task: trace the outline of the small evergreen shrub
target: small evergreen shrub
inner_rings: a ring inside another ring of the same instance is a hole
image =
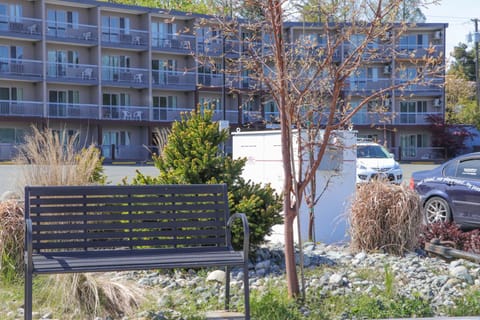
[[[173,123],[171,132],[163,149],[158,156],[153,154],[154,165],[159,169],[159,175],[155,177],[147,176],[137,171],[137,175],[132,179],[132,184],[208,184],[227,183],[229,198],[229,209],[232,214],[238,212],[246,214],[250,228],[250,244],[252,249],[264,242],[265,236],[270,234],[273,226],[282,223],[281,211],[282,205],[281,197],[268,185],[264,186],[245,180],[240,176],[247,159],[233,159],[222,154],[220,146],[228,141],[228,130],[220,131],[217,122],[212,121],[213,112],[207,109],[202,112],[193,111],[189,114],[183,114],[181,121]],[[240,222],[236,221],[233,230],[232,242],[237,248],[242,246],[244,232],[240,232]]]

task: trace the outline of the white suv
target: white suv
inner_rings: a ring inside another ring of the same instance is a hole
[[[403,173],[398,162],[395,161],[393,154],[389,153],[383,146],[373,142],[357,142],[356,181],[358,183],[364,183],[376,178],[382,177],[395,184],[401,184],[403,177]]]

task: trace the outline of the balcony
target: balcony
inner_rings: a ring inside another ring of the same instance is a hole
[[[99,119],[98,105],[88,104],[64,103],[52,102],[48,102],[48,118],[58,118],[81,119]]]
[[[147,31],[141,30],[135,30],[131,29],[129,30],[118,28],[102,28],[102,34],[101,36],[102,46],[107,47],[117,48],[119,47],[127,49],[138,50],[148,50],[148,40],[149,36]]]
[[[182,120],[181,115],[185,113],[189,113],[193,108],[181,108],[168,106],[166,107],[153,107],[152,117],[152,121],[169,122]],[[225,115],[225,120],[229,121],[229,123],[238,123],[238,110],[226,110]],[[223,110],[214,110],[213,113],[212,120],[216,121],[220,120],[224,120],[224,115]]]
[[[196,45],[195,36],[191,35],[185,35],[171,34],[163,35],[153,34],[151,41],[152,50],[157,51],[177,53],[188,54],[196,51]]]
[[[40,40],[42,35],[42,19],[37,19],[24,17],[12,16],[0,15],[0,32],[3,36],[12,37],[19,37]]]
[[[222,87],[224,83],[223,81],[224,79],[224,75],[222,74],[202,73],[198,73],[198,83],[200,86],[209,87]]]
[[[194,72],[172,71],[165,71],[154,70],[152,73],[152,88],[157,89],[185,90],[195,90],[196,84],[196,76]]]
[[[437,116],[443,117],[443,113],[439,112],[416,113],[402,112],[398,113],[397,113],[395,117],[394,124],[401,125],[429,125],[432,123],[427,120],[431,116]]]
[[[114,120],[137,121],[135,122],[142,121],[149,121],[150,119],[149,111],[150,109],[149,107],[139,106],[129,106],[107,105],[102,105],[101,108],[101,119],[106,120]]]
[[[47,80],[53,82],[57,81],[66,82],[71,82],[87,84],[98,84],[98,67],[95,65],[75,64],[61,63],[47,63]]]
[[[99,29],[95,25],[75,24],[62,22],[52,21],[46,20],[47,28],[47,39],[50,40],[57,41],[74,42],[84,44],[96,45],[98,42],[97,30]]]
[[[346,86],[346,90],[354,94],[356,93],[358,94],[368,92],[377,91],[381,89],[386,88],[392,85],[392,82],[390,78],[350,78],[345,82]]]
[[[397,58],[402,59],[424,59],[430,57],[439,57],[444,51],[443,45],[434,45],[429,47],[425,47],[422,45],[399,45],[394,48],[398,51],[396,53]]]
[[[117,86],[135,88],[148,88],[149,84],[148,83],[149,69],[113,67],[104,66],[102,69],[102,85],[113,86]]]
[[[42,79],[43,62],[38,60],[16,59],[12,59],[0,58],[0,77],[5,78],[38,81]]]
[[[424,78],[419,82],[415,84],[405,86],[401,91],[407,92],[409,94],[413,94],[421,96],[438,95],[443,95],[443,87],[444,83],[442,78]],[[406,82],[406,79],[395,79],[395,86]]]
[[[31,101],[6,100],[0,100],[0,115],[3,117],[43,117],[43,102]]]

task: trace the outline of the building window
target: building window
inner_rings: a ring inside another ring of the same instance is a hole
[[[128,17],[106,16],[102,16],[102,24],[101,28],[102,32],[102,41],[111,42],[122,42],[130,40],[129,43],[131,43],[130,31],[130,20]]]
[[[67,11],[61,10],[49,9],[47,12],[47,34],[51,36],[62,37],[66,37],[68,29],[79,29],[79,13],[75,11]]]

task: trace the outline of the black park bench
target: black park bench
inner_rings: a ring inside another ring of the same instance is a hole
[[[248,266],[249,229],[245,215],[237,213],[230,216],[226,185],[146,185],[138,186],[25,186],[25,310],[25,319],[32,320],[32,279],[34,274],[76,273],[179,268],[226,267],[225,309],[229,310],[230,286],[230,271],[233,266],[243,266],[244,303],[246,320],[250,318]],[[230,229],[233,219],[241,218],[244,234],[243,251],[237,251],[232,247]]]

